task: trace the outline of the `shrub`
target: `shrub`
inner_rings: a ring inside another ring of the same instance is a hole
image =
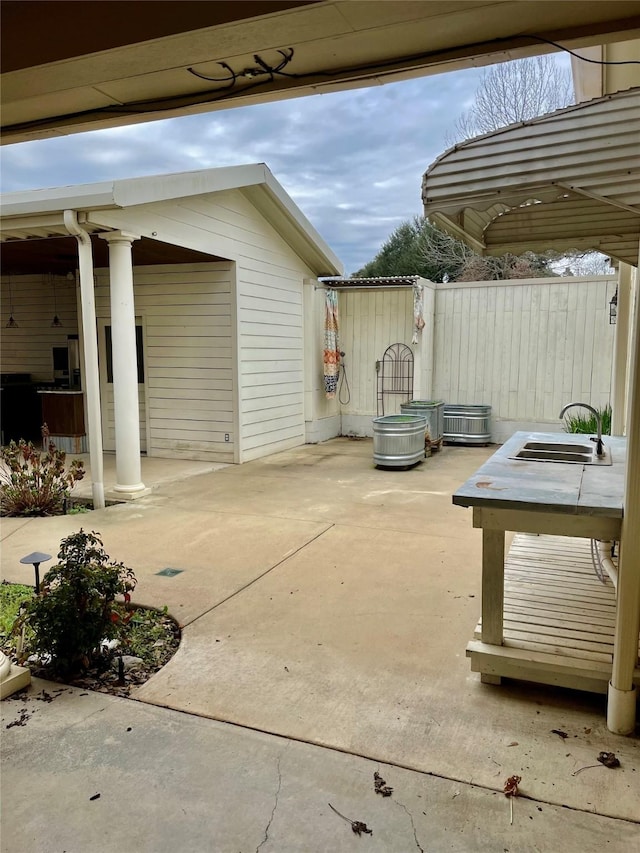
[[[585,413],[566,415],[564,428],[567,433],[592,434],[597,434],[597,421],[595,416],[590,413],[586,414]],[[611,432],[611,422],[612,410],[610,404],[603,408],[597,410],[601,418],[602,430],[602,435],[609,435]]]
[[[66,453],[56,448],[54,443],[50,442],[46,453],[36,449],[32,443],[21,439],[18,443],[11,441],[9,446],[1,449],[0,456],[3,464],[0,469],[0,511],[3,515],[20,516],[43,516],[63,513],[64,503],[76,482],[82,480],[85,474],[82,461],[77,459],[73,460],[68,470],[65,470]]]
[[[101,642],[116,637],[120,618],[115,596],[122,595],[127,604],[130,600],[130,593],[135,587],[136,581],[133,571],[120,563],[110,562],[99,537],[95,532],[87,533],[82,530],[63,539],[58,557],[59,562],[46,573],[40,587],[40,594],[27,604],[25,613],[18,622],[18,630],[24,624],[34,632],[30,650],[42,657],[50,656],[52,669],[63,675],[87,668],[99,659]]]

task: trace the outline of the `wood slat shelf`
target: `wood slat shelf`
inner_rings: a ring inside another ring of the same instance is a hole
[[[608,578],[606,585],[600,582],[593,569],[589,539],[517,533],[505,561],[504,600],[504,642],[502,646],[482,643],[480,622],[477,627],[474,638],[466,647],[472,670],[488,676],[515,678],[597,692],[606,693],[612,665],[616,603],[614,587]],[[636,667],[635,680],[640,686],[640,667]]]

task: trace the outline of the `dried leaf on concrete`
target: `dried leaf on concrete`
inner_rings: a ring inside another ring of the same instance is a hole
[[[620,767],[620,762],[614,752],[601,751],[596,758],[599,764],[591,765],[586,765],[577,769],[572,774],[574,777],[584,770],[597,768],[601,766],[604,766],[608,768],[613,769]]]
[[[606,767],[613,769],[620,767],[620,762],[615,753],[611,752],[601,751],[598,756],[597,760]]]
[[[374,772],[374,786],[376,794],[380,794],[384,797],[388,797],[392,795],[393,791],[392,787],[386,785],[386,781],[376,772]]]
[[[505,796],[510,797],[514,797],[519,795],[519,790],[518,786],[521,781],[521,777],[517,775],[511,775],[506,781],[503,789]]]
[[[505,795],[509,798],[510,806],[510,824],[513,825],[513,798],[519,795],[519,790],[518,786],[521,781],[521,777],[514,774],[506,780],[503,790]]]
[[[366,823],[362,822],[363,821],[352,820],[339,812],[331,803],[328,803],[329,807],[340,817],[351,825],[352,831],[359,836],[363,834],[368,834],[372,835],[372,830],[367,827]]]

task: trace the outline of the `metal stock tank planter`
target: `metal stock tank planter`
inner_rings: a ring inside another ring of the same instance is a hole
[[[384,416],[373,419],[373,456],[375,465],[381,467],[408,467],[415,464],[425,457],[425,440],[426,420],[423,416],[409,414],[385,415]]]
[[[483,445],[491,444],[491,405],[476,405],[446,404],[444,408],[444,443]]]
[[[412,400],[400,406],[402,414],[409,414],[420,415],[426,419],[430,443],[433,450],[439,449],[442,445],[444,425],[444,401]]]

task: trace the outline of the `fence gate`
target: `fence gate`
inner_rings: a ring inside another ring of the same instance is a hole
[[[402,403],[409,401],[413,393],[414,359],[413,353],[410,347],[401,343],[395,343],[388,347],[384,354],[383,359],[376,361],[377,383],[377,414],[382,417],[385,413],[385,396],[392,395]]]

